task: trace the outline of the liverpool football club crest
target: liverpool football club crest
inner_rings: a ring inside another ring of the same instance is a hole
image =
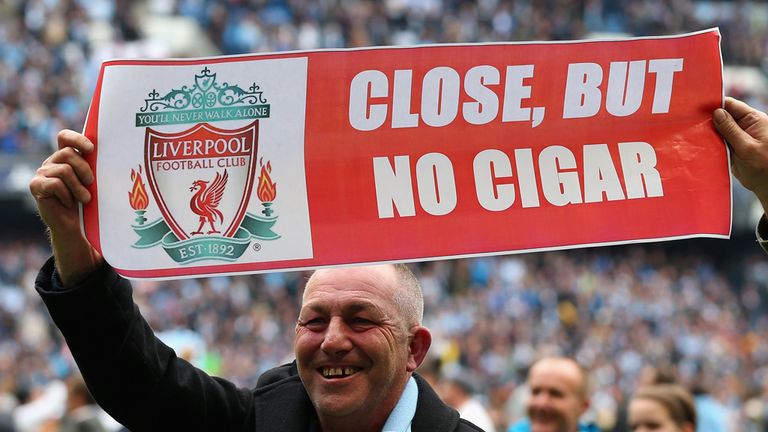
[[[273,181],[271,163],[259,157],[259,120],[269,116],[269,106],[260,89],[254,82],[247,91],[235,85],[217,83],[215,74],[206,67],[194,79],[194,84],[175,89],[162,96],[152,89],[136,117],[136,126],[145,128],[143,166],[131,170],[132,187],[129,193],[129,204],[136,214],[132,228],[139,237],[133,246],[139,248],[162,247],[174,261],[182,264],[206,260],[236,261],[244,254],[253,239],[274,240],[281,237],[272,230],[278,216],[274,205],[277,197],[277,184]],[[245,125],[231,129],[214,126],[214,122],[224,120],[249,121]],[[152,200],[160,214],[152,215],[147,210]],[[182,124],[192,124],[187,129],[178,130]],[[174,130],[168,131],[168,125],[174,125]]]

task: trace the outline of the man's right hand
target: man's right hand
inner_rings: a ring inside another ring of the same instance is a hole
[[[86,187],[94,181],[94,174],[82,155],[93,151],[95,145],[83,135],[70,130],[63,130],[57,136],[58,150],[45,160],[30,183],[30,190],[36,201],[39,213],[44,223],[49,227],[52,245],[59,274],[65,286],[75,283],[100,266],[103,260],[99,253],[90,245],[80,229],[80,222],[78,204],[90,202],[91,196]]]
[[[741,101],[729,97],[724,100],[724,109],[717,109],[713,114],[714,125],[730,146],[732,150],[731,159],[732,171],[734,175],[742,184],[746,188],[753,192],[763,206],[764,210],[768,215],[768,115],[752,107]]]

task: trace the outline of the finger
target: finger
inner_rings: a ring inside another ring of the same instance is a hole
[[[727,111],[723,109],[716,109],[713,114],[713,123],[718,131],[726,140],[737,153],[746,147],[753,145],[754,138],[742,129],[737,123],[731,114]]]
[[[76,149],[80,152],[87,154],[94,150],[94,144],[86,137],[84,135],[68,129],[64,129],[58,133],[57,138],[58,148],[61,149],[68,147]]]
[[[89,202],[91,198],[90,193],[77,176],[72,166],[68,164],[59,163],[57,164],[52,164],[38,168],[38,175],[50,179],[59,179],[63,184],[78,201],[85,203]],[[50,183],[44,183],[44,185],[48,185]]]
[[[760,111],[741,101],[731,97],[727,97],[725,100],[724,107],[741,126],[746,129],[749,125],[740,124],[747,118],[754,118],[758,119],[766,115]]]
[[[40,201],[54,197],[66,208],[72,208],[74,201],[72,194],[67,186],[58,178],[54,178],[37,176],[30,182],[30,190],[32,194],[39,203]]]
[[[44,165],[49,164],[65,164],[69,165],[73,168],[74,172],[83,184],[90,185],[94,179],[93,171],[88,163],[74,148],[66,147],[56,152],[44,162]]]

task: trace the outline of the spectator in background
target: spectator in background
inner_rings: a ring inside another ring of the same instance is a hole
[[[696,428],[696,432],[727,432],[732,429],[728,427],[728,412],[725,406],[716,399],[710,392],[711,387],[710,380],[704,374],[700,373],[694,377],[691,387],[692,394],[693,393],[696,410],[698,414],[698,420]]]
[[[107,432],[100,419],[100,409],[96,404],[87,388],[86,384],[80,376],[74,376],[67,381],[68,392],[66,409],[66,413],[59,422],[58,432]]]
[[[665,365],[657,367],[650,365],[646,365],[640,371],[637,381],[637,388],[648,386],[663,384],[676,384],[677,378],[671,365]],[[629,431],[628,408],[628,404],[626,402],[617,408],[615,424],[613,428],[613,432],[624,432]]]
[[[644,432],[648,431],[663,432],[694,432],[696,428],[696,409],[692,396],[680,386],[672,384],[657,384],[639,388],[632,398],[629,405],[629,429],[634,432]]]
[[[66,400],[66,386],[64,382],[54,379],[44,384],[40,383],[30,383],[27,389],[25,384],[19,387],[19,405],[13,409],[13,419],[16,429],[20,432],[36,432],[56,424],[56,422],[64,412]]]
[[[495,428],[492,420],[488,412],[482,402],[476,397],[477,387],[476,381],[469,371],[460,371],[453,376],[442,379],[439,385],[439,394],[445,403],[454,408],[459,412],[460,417],[468,420],[479,427],[486,432],[495,432]]]
[[[576,361],[569,358],[553,357],[539,360],[531,367],[528,378],[528,384],[530,391],[527,403],[527,410],[528,418],[513,425],[509,428],[509,432],[564,432],[599,431],[594,425],[580,424],[579,420],[581,416],[589,407],[588,382],[586,373]]]

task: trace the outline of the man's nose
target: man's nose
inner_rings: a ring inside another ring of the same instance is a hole
[[[537,407],[547,406],[549,403],[549,395],[545,392],[539,392],[531,395],[529,403]]]
[[[347,333],[349,330],[343,320],[339,317],[333,317],[329,323],[325,333],[324,339],[321,345],[321,349],[328,354],[339,354],[351,350],[352,344]]]

